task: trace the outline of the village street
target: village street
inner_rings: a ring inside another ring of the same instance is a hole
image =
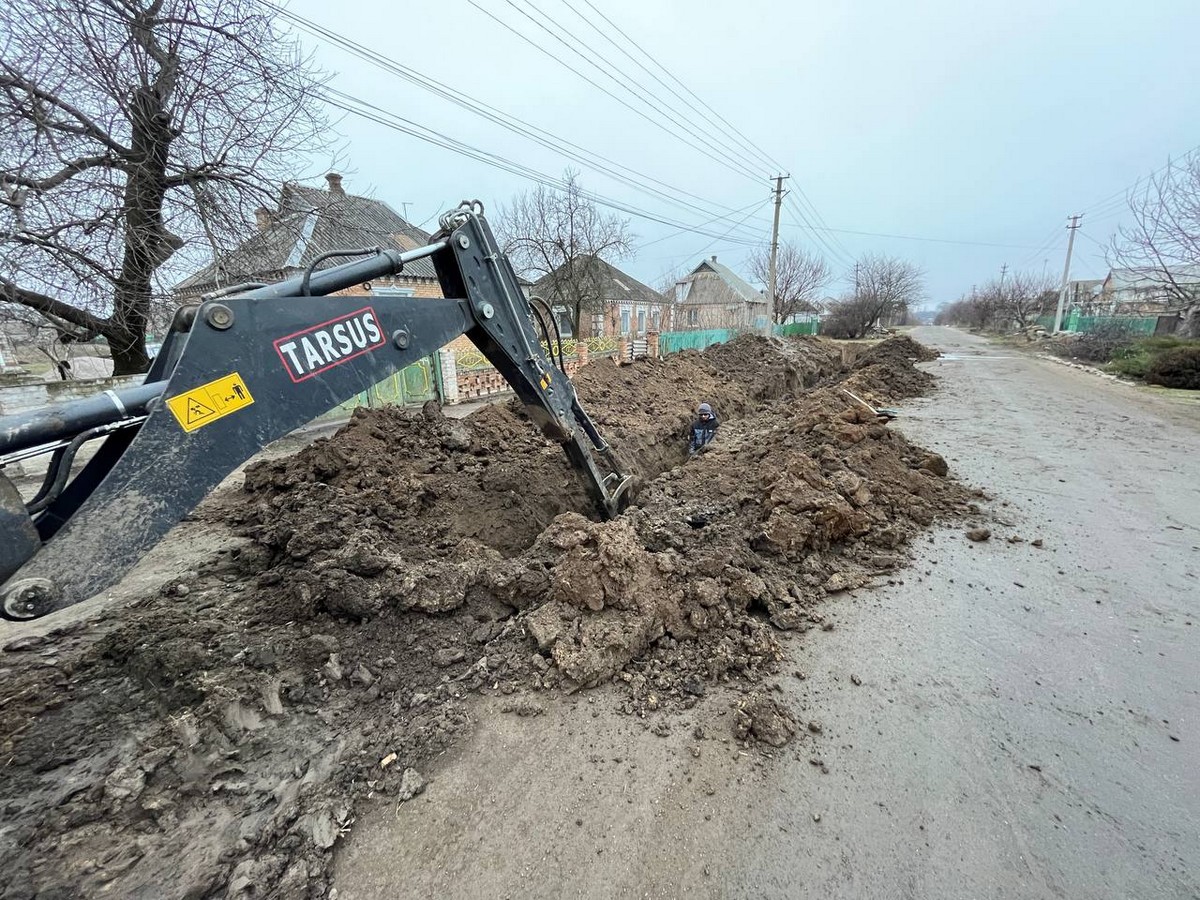
[[[705,703],[697,717],[708,739],[696,739],[689,719],[663,738],[613,711],[614,698],[597,691],[531,719],[483,712],[473,738],[428,769],[433,782],[416,802],[366,805],[335,864],[339,900],[403,897],[1193,897],[1200,893],[1200,789],[1195,772],[1200,735],[1200,470],[1200,407],[1012,351],[950,329],[917,328],[912,335],[943,350],[942,360],[924,366],[942,379],[933,396],[908,403],[894,428],[947,456],[952,473],[988,491],[993,537],[983,544],[967,542],[960,527],[938,529],[892,583],[832,602],[833,631],[812,631],[791,644],[785,692],[803,720],[820,722],[820,731],[764,763],[721,740],[723,704]]]

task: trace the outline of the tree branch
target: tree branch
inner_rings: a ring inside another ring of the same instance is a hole
[[[0,300],[17,303],[49,316],[53,316],[94,333],[102,332],[105,320],[60,300],[41,293],[23,288],[0,275]]]

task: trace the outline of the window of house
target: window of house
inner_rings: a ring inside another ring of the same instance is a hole
[[[592,315],[591,328],[591,336],[596,337],[602,337],[605,333],[605,316],[602,312]]]
[[[630,307],[622,307],[620,313],[620,333],[623,335],[629,335],[631,328],[631,317],[632,311]]]
[[[698,309],[692,308],[687,311],[687,325],[694,327],[699,324],[699,318]]]
[[[655,331],[660,331],[661,319],[661,311],[658,307],[652,310],[651,319],[651,328]]]
[[[647,312],[645,307],[639,307],[637,311],[637,334],[644,334],[646,330]]]
[[[574,335],[571,319],[569,312],[565,307],[555,305],[552,309],[558,326],[560,336],[564,339],[573,337]]]

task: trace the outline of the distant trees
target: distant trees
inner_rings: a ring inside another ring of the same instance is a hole
[[[628,220],[603,213],[584,192],[574,171],[566,171],[564,191],[542,186],[517,196],[501,211],[497,221],[498,236],[504,251],[520,274],[534,281],[548,276],[547,302],[565,310],[575,334],[579,334],[584,316],[603,312],[603,283],[596,260],[611,262],[631,253],[633,239]]]
[[[326,127],[314,89],[316,75],[293,41],[274,30],[268,9],[251,0],[9,0],[0,11],[0,125],[6,137],[0,144],[0,299],[32,309],[77,339],[107,338],[117,375],[146,371],[148,359],[144,343],[152,302],[166,296],[169,277],[182,275],[181,261],[196,261],[241,236],[256,207],[271,199],[281,179],[294,177],[297,154],[325,146]]]
[[[1006,278],[993,278],[980,289],[942,308],[935,320],[936,324],[955,325],[976,330],[1008,331],[1017,328],[1022,330],[1035,323],[1038,317],[1052,313],[1057,303],[1058,293],[1049,277],[1040,274],[1017,272]]]
[[[854,338],[863,337],[881,324],[902,319],[910,306],[925,297],[924,274],[918,266],[898,258],[880,254],[867,254],[860,258],[846,276],[846,280],[853,286],[852,292],[830,305],[822,325],[822,333],[833,337]]]
[[[832,274],[826,261],[791,242],[784,241],[780,246],[777,254],[776,277],[776,295],[773,299],[772,308],[773,321],[777,323],[785,322],[794,315],[819,311],[820,298],[832,279]],[[769,247],[764,247],[753,253],[749,260],[750,273],[754,279],[765,285],[769,283],[770,255]]]
[[[1112,243],[1112,255],[1117,265],[1138,270],[1142,276],[1158,283],[1166,295],[1180,308],[1184,321],[1184,334],[1200,338],[1200,295],[1193,281],[1182,282],[1178,277],[1182,272],[1194,276],[1200,272],[1200,151],[1194,151],[1181,161],[1169,163],[1163,172],[1152,176],[1127,198],[1134,223],[1120,228]]]

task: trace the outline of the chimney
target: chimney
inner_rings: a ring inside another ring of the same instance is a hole
[[[332,172],[325,176],[327,181],[329,193],[345,196],[345,192],[342,186],[342,175],[338,173]]]
[[[265,231],[272,225],[272,214],[267,208],[260,206],[255,210],[255,214],[257,226],[260,231]]]

